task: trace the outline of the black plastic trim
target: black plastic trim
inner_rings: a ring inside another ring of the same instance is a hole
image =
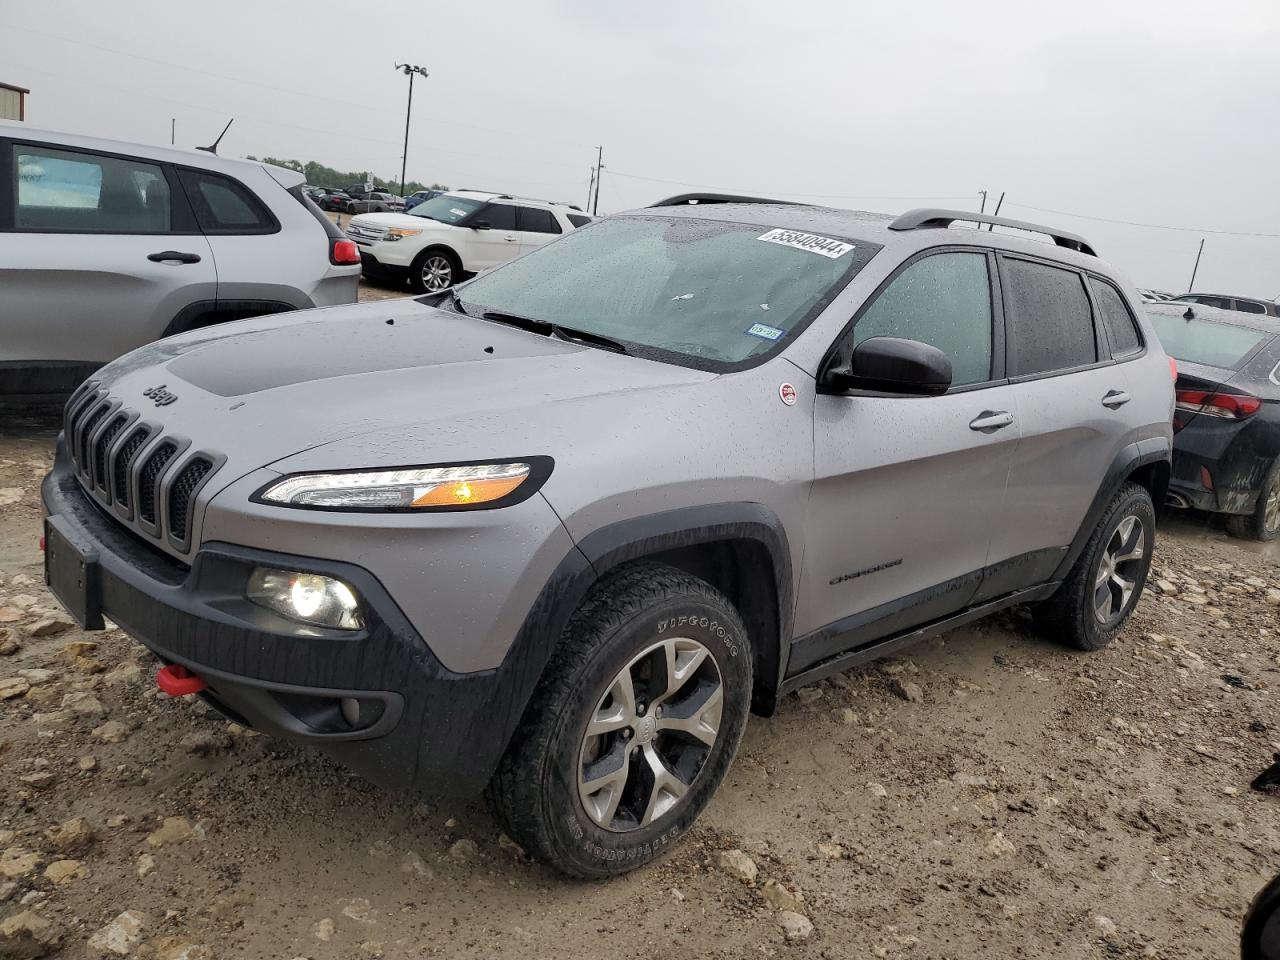
[[[802,205],[794,201],[787,201],[743,195],[693,192],[672,196],[648,205],[652,208],[713,204],[736,203],[742,203],[795,206]]]

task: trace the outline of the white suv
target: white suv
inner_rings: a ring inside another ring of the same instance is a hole
[[[505,263],[592,220],[576,206],[479,191],[457,190],[424,201],[405,213],[381,213],[353,216],[345,231],[359,248],[364,276],[374,279],[407,277],[415,292],[439,292],[469,275]]]

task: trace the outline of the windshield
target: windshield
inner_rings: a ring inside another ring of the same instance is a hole
[[[445,194],[434,197],[418,204],[408,211],[408,216],[423,217],[454,225],[484,204],[484,201]]]
[[[680,354],[717,365],[742,363],[774,350],[792,331],[797,331],[880,249],[877,245],[751,225],[696,219],[637,216],[602,219],[503,267],[478,277],[459,289],[459,296],[468,313],[503,312],[621,340],[632,353]]]
[[[1262,340],[1270,335],[1260,331],[1199,319],[1186,320],[1182,317],[1149,312],[1149,317],[1166,353],[1180,360],[1223,368],[1234,369]]]

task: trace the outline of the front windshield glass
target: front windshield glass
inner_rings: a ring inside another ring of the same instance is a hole
[[[410,216],[423,217],[451,224],[458,222],[483,205],[484,201],[448,195],[441,195],[419,203],[406,213]]]
[[[599,220],[497,270],[474,279],[458,291],[468,313],[502,312],[556,324],[622,341],[634,353],[672,352],[717,364],[736,364],[769,352],[799,327],[877,252],[879,245],[759,226],[699,219],[634,216]]]
[[[1177,359],[1221,368],[1234,369],[1268,334],[1252,329],[1198,319],[1185,319],[1181,316],[1149,311],[1148,315],[1165,352]]]

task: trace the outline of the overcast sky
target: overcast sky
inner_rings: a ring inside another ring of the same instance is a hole
[[[1080,232],[1138,285],[1185,291],[1200,236],[1208,237],[1195,288],[1275,298],[1280,292],[1280,239],[1154,229],[1086,220],[1062,213],[1209,230],[1280,234],[1280,2],[1193,2],[894,2],[536,0],[445,4],[406,0],[181,3],[127,0],[81,2],[0,0],[0,81],[29,87],[28,120],[33,125],[164,144],[175,116],[179,146],[209,143],[230,116],[236,117],[221,154],[287,157],[399,176],[407,81],[392,65],[408,59],[432,74],[416,81],[408,177],[585,203],[595,144],[605,145],[601,211],[617,211],[692,188],[715,188],[892,212],[923,205],[977,208],[980,190],[1008,191],[1003,213]]]

